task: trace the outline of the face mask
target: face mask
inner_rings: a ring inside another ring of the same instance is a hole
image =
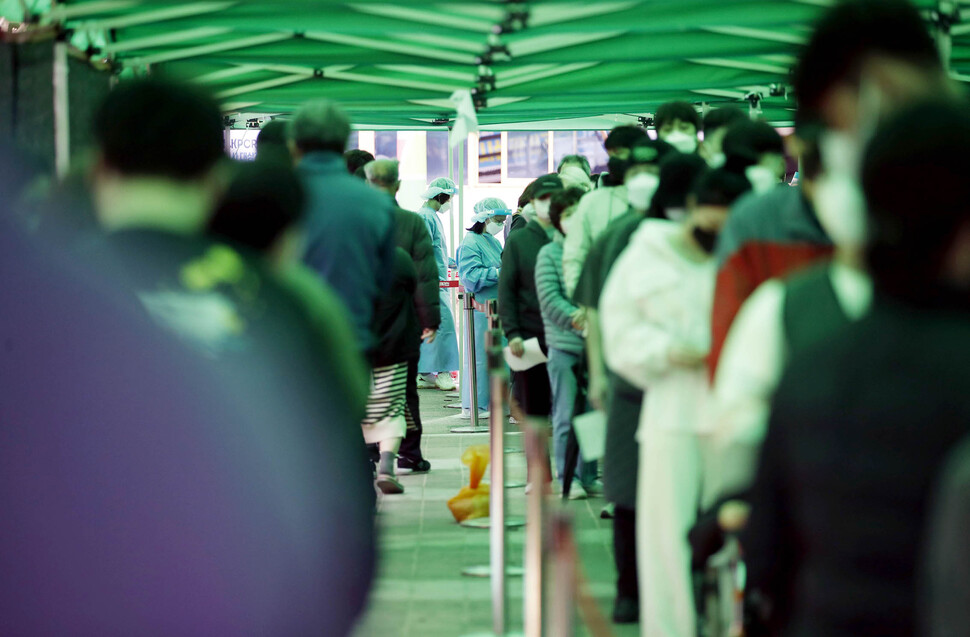
[[[865,245],[867,222],[865,200],[857,178],[860,162],[859,144],[851,134],[828,133],[819,140],[819,148],[825,172],[816,180],[814,202],[817,219],[836,246],[852,246],[859,247]]]
[[[662,139],[671,145],[678,151],[685,154],[689,154],[694,153],[698,145],[698,141],[696,135],[692,136],[681,131],[673,131]]]
[[[774,172],[770,168],[759,165],[754,165],[746,168],[745,173],[746,178],[750,182],[755,193],[762,193],[770,190],[779,183]]]
[[[704,252],[708,254],[712,254],[716,246],[719,233],[714,231],[698,227],[694,227],[692,234],[695,240]]]
[[[531,202],[522,207],[521,215],[529,222],[533,221],[536,217],[536,212],[533,204]]]
[[[608,165],[609,181],[610,185],[618,185],[623,183],[624,176],[626,171],[629,166],[629,160],[616,157],[610,157],[608,160]]]
[[[542,200],[537,198],[533,203],[537,217],[544,221],[549,221],[550,215],[551,199]]]
[[[442,214],[446,213],[450,211],[452,206],[451,201],[449,200],[440,207],[438,212]]]
[[[686,208],[679,207],[677,208],[668,208],[664,211],[665,215],[668,219],[672,221],[679,222],[685,219],[687,215],[687,211]]]
[[[722,167],[726,162],[726,157],[723,152],[719,152],[710,156],[707,160],[708,165],[712,169],[717,169]]]
[[[564,236],[569,234],[571,221],[572,217],[568,217],[570,218],[565,218],[560,220],[560,225],[561,231]]]
[[[634,208],[640,211],[644,211],[648,209],[651,201],[659,185],[659,176],[649,173],[641,173],[626,181],[628,203]]]
[[[502,232],[505,224],[501,224],[490,222],[486,226],[486,231],[491,235],[496,235]]]

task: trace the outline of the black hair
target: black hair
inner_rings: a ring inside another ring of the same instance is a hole
[[[710,135],[719,129],[730,126],[737,122],[747,120],[748,118],[747,114],[739,108],[732,106],[725,106],[710,110],[703,118],[703,130],[705,137]]]
[[[870,54],[882,54],[918,65],[928,70],[942,71],[942,66],[937,49],[916,8],[906,0],[849,0],[838,3],[820,19],[794,71],[793,84],[802,117],[817,115],[825,95],[833,85],[843,82],[857,85],[862,65]]]
[[[765,122],[757,122],[746,119],[732,124],[723,138],[722,151],[726,157],[725,168],[743,174],[744,169],[758,163],[762,155],[768,153],[785,154],[784,141],[775,129]]]
[[[867,258],[874,281],[878,288],[891,296],[917,302],[932,301],[939,288],[944,260],[948,258],[954,237],[970,224],[970,160],[966,152],[970,145],[970,116],[963,101],[946,102],[930,101],[903,108],[888,119],[878,130],[866,149],[862,170],[862,187],[866,199],[870,224]]]
[[[628,125],[622,125],[612,129],[604,142],[604,146],[607,151],[623,148],[629,148],[637,141],[647,136],[646,131],[640,127]]]
[[[517,205],[520,210],[531,202],[533,198],[532,194],[536,189],[538,178],[529,183],[523,191],[518,200]]]
[[[228,188],[209,223],[209,233],[262,252],[270,248],[285,230],[303,219],[305,212],[305,194],[299,179],[291,167],[274,162],[239,162],[235,167],[235,172]]]
[[[446,193],[440,193],[431,199],[437,201],[440,205],[444,205],[452,196]]]
[[[375,158],[370,152],[358,149],[354,149],[345,151],[343,156],[346,163],[347,169],[350,174],[355,175],[358,170],[368,163],[375,160]]]
[[[563,211],[576,204],[585,193],[582,189],[575,187],[571,187],[554,193],[551,199],[550,208],[550,220],[553,225],[561,234],[565,234],[562,229],[561,225],[562,215]]]
[[[155,78],[122,82],[110,92],[97,111],[94,120],[94,137],[106,163],[113,169],[125,175],[152,175],[187,180],[199,178],[209,171],[224,154],[223,119],[218,103],[206,93],[193,86]]]
[[[272,120],[264,125],[257,136],[256,161],[275,161],[288,163],[292,161],[287,142],[288,123],[283,120]]]
[[[562,171],[563,166],[567,163],[572,163],[580,165],[580,166],[589,177],[591,169],[589,161],[585,156],[577,154],[563,156],[557,167],[557,173]]]
[[[470,227],[466,229],[477,234],[483,234],[486,227],[486,222],[476,222]]]
[[[646,216],[653,218],[666,218],[665,212],[667,209],[684,207],[692,185],[707,168],[707,164],[702,158],[695,154],[684,154],[675,152],[662,159],[660,163],[659,185],[651,201]]]
[[[673,101],[662,104],[657,110],[654,116],[654,122],[655,128],[659,131],[666,123],[671,122],[676,119],[693,124],[696,131],[700,132],[702,129],[702,122],[699,114],[692,104],[682,101]]]
[[[704,171],[691,186],[690,193],[695,199],[695,204],[700,205],[729,207],[743,194],[751,190],[751,184],[743,175],[724,168]]]

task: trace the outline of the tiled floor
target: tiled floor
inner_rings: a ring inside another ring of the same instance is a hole
[[[388,496],[382,500],[378,519],[381,532],[379,573],[367,608],[354,637],[448,637],[491,632],[490,580],[461,576],[462,567],[489,563],[489,532],[456,525],[445,503],[468,481],[468,470],[460,462],[461,453],[470,445],[488,443],[488,435],[450,434],[450,428],[469,424],[457,417],[460,411],[444,407],[458,400],[438,390],[421,390],[425,435],[423,449],[433,468],[430,474],[400,476],[406,490],[404,495]],[[603,499],[570,502],[566,505],[574,516],[575,531],[589,594],[596,599],[601,613],[608,619],[614,592],[610,521],[598,518]],[[509,580],[509,611],[511,631],[522,631],[522,578]],[[509,563],[521,565],[525,533],[519,529],[508,532]],[[525,516],[524,488],[507,489],[509,516]],[[509,480],[525,481],[525,459],[522,453],[508,453]],[[607,622],[614,636],[631,637],[638,634],[637,626],[615,626]],[[521,450],[521,439],[512,424],[506,447]],[[591,634],[577,620],[577,635]]]

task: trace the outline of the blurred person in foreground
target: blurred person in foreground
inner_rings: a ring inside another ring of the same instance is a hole
[[[439,288],[436,256],[429,232],[421,216],[397,206],[396,195],[400,187],[398,164],[397,160],[381,159],[369,163],[364,166],[365,177],[370,185],[388,194],[393,200],[396,234],[396,245],[409,255],[416,269],[417,283],[414,305],[421,328],[420,340],[426,343],[431,343],[435,340],[441,321],[441,309],[439,303]],[[418,353],[408,361],[409,368],[406,389],[407,408],[405,414],[407,421],[407,432],[400,446],[397,467],[419,473],[430,470],[430,463],[424,459],[421,449],[421,439],[423,431],[418,392],[418,366],[420,347],[420,341]]]
[[[290,125],[290,147],[307,194],[308,208],[304,263],[330,285],[346,305],[352,319],[359,348],[368,357],[374,354],[377,339],[373,331],[374,309],[380,295],[388,288],[393,270],[395,229],[391,203],[387,198],[347,172],[342,156],[350,131],[350,122],[341,109],[332,102],[322,100],[306,104],[298,111]]]
[[[18,373],[4,371],[4,406],[17,416],[5,419],[3,465],[19,477],[0,486],[3,502],[2,625],[12,634],[269,634],[317,633],[348,634],[365,601],[374,569],[373,489],[368,479],[362,442],[354,430],[358,410],[338,388],[323,347],[303,308],[263,261],[201,236],[221,187],[222,117],[217,104],[188,87],[152,79],[121,83],[108,97],[94,118],[98,157],[93,186],[98,218],[106,233],[96,254],[73,255],[68,270],[49,257],[0,250],[17,267],[0,269],[14,279],[3,287],[23,301],[3,315],[5,334],[23,334],[1,359]],[[94,295],[69,282],[90,268]],[[346,481],[339,491],[325,487],[336,474]],[[15,293],[19,284],[44,294]]]
[[[726,231],[737,230],[732,239],[768,231],[803,243],[790,245],[787,255],[819,253],[811,259],[780,259],[773,267],[757,266],[754,243],[743,249],[734,265],[726,262],[720,274],[735,281],[726,290],[719,285],[724,310],[735,305],[725,302],[737,292],[751,293],[730,323],[714,379],[717,408],[717,434],[722,496],[728,497],[750,487],[758,453],[766,431],[771,399],[786,364],[792,355],[845,325],[866,315],[873,292],[862,259],[866,238],[866,214],[858,186],[860,152],[856,149],[886,112],[913,98],[907,91],[947,85],[934,45],[918,13],[908,3],[891,0],[884,2],[855,1],[836,6],[821,20],[801,60],[797,75],[803,120],[822,119],[801,127],[798,133],[806,142],[801,159],[801,189],[813,204],[805,216],[781,215],[754,201],[730,219]],[[873,91],[894,95],[893,100],[860,97]],[[715,342],[718,334],[717,322],[727,318],[715,308]],[[911,76],[921,79],[912,86],[896,86]],[[765,196],[791,198],[782,188]],[[748,212],[751,225],[734,224]],[[773,230],[763,226],[774,218],[779,223]],[[823,258],[833,243],[834,259]],[[861,101],[848,109],[851,94]],[[796,262],[804,271],[790,273]],[[815,235],[814,248],[806,242]]]
[[[498,285],[502,259],[502,246],[494,236],[503,232],[506,220],[511,211],[501,199],[490,197],[480,201],[474,205],[473,223],[464,237],[458,251],[458,276],[465,290],[474,295],[475,300],[485,306],[489,300],[498,299]],[[471,418],[470,374],[475,373],[477,393],[477,407],[480,417],[487,416],[491,397],[485,337],[488,327],[488,319],[485,313],[474,309],[474,322],[476,365],[475,370],[469,370],[469,356],[465,357],[461,390],[462,418]]]
[[[725,228],[718,252],[719,271],[712,327],[712,375],[714,379],[725,338],[742,304],[759,285],[771,278],[782,277],[832,255],[834,243],[845,243],[859,235],[865,224],[858,184],[861,147],[884,115],[919,96],[952,94],[953,90],[941,64],[939,54],[918,12],[907,0],[847,0],[834,5],[822,17],[799,59],[793,82],[799,105],[796,137],[806,136],[810,142],[817,136],[822,173],[813,175],[801,170],[798,188],[778,188],[742,200]]]
[[[618,126],[611,131],[604,142],[604,146],[609,156],[609,173],[605,178],[604,186],[587,193],[581,200],[575,214],[572,233],[566,238],[563,248],[563,267],[567,293],[571,296],[574,292],[589,250],[593,243],[612,220],[627,212],[629,206],[627,191],[624,180],[631,148],[637,142],[648,137],[643,129],[633,126]]]
[[[440,325],[435,340],[422,344],[418,368],[419,376],[417,382],[419,388],[435,388],[445,391],[453,391],[455,387],[451,374],[460,367],[454,316],[451,308],[452,294],[450,288],[439,288]],[[449,268],[457,269],[457,264],[448,254],[447,240],[441,216],[452,209],[452,198],[457,192],[457,185],[448,178],[441,177],[432,181],[421,196],[425,203],[417,212],[423,220],[431,237],[437,266],[438,281],[447,281]]]
[[[722,146],[723,139],[729,127],[737,122],[748,120],[748,115],[738,107],[726,106],[710,110],[703,118],[703,139],[699,146],[698,153],[708,164],[712,168],[719,168],[724,165],[725,157]]]
[[[762,618],[774,635],[914,635],[917,629],[918,567],[933,485],[948,452],[970,432],[970,391],[965,370],[970,336],[970,187],[964,177],[970,169],[970,120],[966,103],[935,101],[897,109],[864,149],[861,182],[868,214],[865,260],[874,285],[873,305],[865,317],[847,324],[793,355],[776,390],[753,491],[751,517],[741,538],[746,550],[749,588]]]
[[[710,394],[705,369],[709,343],[709,323],[715,276],[714,247],[733,200],[749,186],[743,176],[724,168],[702,174],[690,190],[687,216],[681,223],[651,218],[641,224],[614,265],[603,290],[600,307],[605,358],[609,368],[645,392],[637,434],[639,449],[636,513],[637,557],[639,566],[641,634],[691,637],[696,634],[697,621],[691,577],[691,558],[687,535],[706,499],[705,486],[709,471],[707,454]]]
[[[512,355],[520,357],[525,353],[525,341],[536,338],[543,353],[548,352],[536,286],[535,272],[538,255],[542,247],[551,241],[554,231],[550,217],[551,197],[562,189],[562,182],[556,174],[548,174],[539,178],[532,193],[532,204],[536,212],[536,219],[528,223],[522,230],[511,233],[502,254],[498,293],[500,318]],[[525,414],[530,416],[549,417],[551,410],[551,393],[546,364],[542,363],[528,369],[512,373],[511,393]]]
[[[566,296],[562,273],[562,241],[569,231],[569,225],[578,202],[584,193],[581,188],[566,188],[552,196],[549,219],[556,231],[551,242],[542,247],[538,254],[535,273],[536,286],[549,353],[547,365],[552,401],[552,437],[556,476],[565,493],[565,474],[568,443],[571,437],[573,417],[581,414],[576,412],[580,383],[585,387],[586,367],[583,355],[583,333],[586,327],[585,312]],[[571,482],[568,497],[572,499],[584,499],[590,495],[601,495],[603,486],[598,479],[598,466],[596,462],[585,462],[578,456],[575,468],[576,481]]]

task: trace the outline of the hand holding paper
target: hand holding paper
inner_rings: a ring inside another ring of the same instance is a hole
[[[524,371],[540,364],[545,363],[548,359],[543,353],[541,349],[537,338],[531,338],[521,343],[524,350],[521,356],[517,356],[513,354],[511,349],[508,345],[504,349],[505,360],[512,371]]]

